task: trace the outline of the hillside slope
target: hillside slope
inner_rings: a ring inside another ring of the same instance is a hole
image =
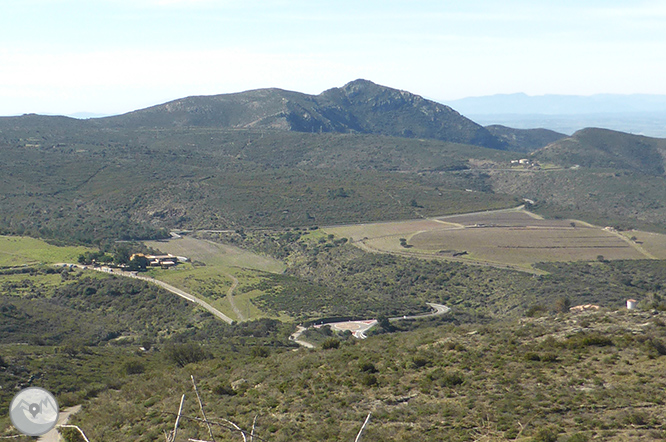
[[[578,131],[570,137],[557,141],[534,153],[537,158],[542,161],[552,162],[570,167],[576,165],[589,168],[606,168],[627,170],[650,175],[663,175],[665,171],[666,153],[666,139],[660,139],[628,134],[605,129],[589,128]]]
[[[547,129],[516,129],[501,125],[491,125],[486,127],[487,130],[506,145],[507,150],[519,152],[531,152],[544,147],[554,142],[567,137],[567,135]]]

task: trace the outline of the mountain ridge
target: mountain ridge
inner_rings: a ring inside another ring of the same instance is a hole
[[[482,126],[465,117],[450,107],[408,92],[379,85],[367,80],[359,79],[348,83],[342,87],[329,89],[316,96],[275,88],[260,89],[230,94],[187,97],[117,116],[95,119],[94,123],[100,126],[133,128],[158,126],[177,127],[204,127],[209,126],[236,129],[273,129],[303,132],[330,132],[375,134],[413,138],[428,138],[504,150],[507,146]]]

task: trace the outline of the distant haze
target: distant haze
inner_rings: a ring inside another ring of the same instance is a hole
[[[549,95],[531,96],[522,93],[463,98],[458,100],[441,101],[481,125],[499,124],[517,128],[530,128],[541,127],[569,134],[585,127],[599,127],[656,137],[666,137],[666,95],[656,95],[638,94],[630,95],[602,94],[586,96],[570,95]]]

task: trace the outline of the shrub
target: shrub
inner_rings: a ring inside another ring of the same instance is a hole
[[[600,347],[613,345],[612,339],[599,333],[580,333],[575,335],[568,338],[565,342],[568,347],[573,348],[579,348],[591,346],[595,346]]]
[[[464,378],[462,373],[456,372],[447,372],[441,377],[440,381],[443,386],[449,387],[453,387],[464,383]]]
[[[236,392],[231,386],[229,383],[221,383],[217,385],[216,385],[212,390],[214,394],[221,395],[232,396],[236,394]]]
[[[557,442],[558,438],[558,433],[555,429],[548,427],[539,429],[536,433],[533,438],[534,442]]]
[[[647,341],[647,344],[650,352],[656,352],[659,356],[663,356],[666,355],[666,345],[660,340],[656,338],[652,338]]]
[[[128,375],[141,374],[145,372],[145,367],[143,363],[137,360],[128,361],[123,364],[122,369],[123,373]]]
[[[368,387],[373,386],[377,384],[377,379],[374,375],[369,373],[365,373],[361,378],[361,384]]]
[[[556,362],[558,361],[558,357],[556,354],[552,353],[546,353],[541,356],[541,361],[544,362]]]
[[[420,368],[424,367],[430,363],[430,360],[423,356],[415,356],[412,358],[412,362],[415,368]]]
[[[541,361],[541,358],[539,354],[534,352],[527,352],[524,356],[525,360],[528,361]]]
[[[374,364],[366,361],[367,362],[360,362],[359,367],[360,371],[370,373],[374,373],[378,372]]]
[[[466,349],[464,345],[460,343],[452,341],[449,341],[443,346],[448,350],[465,351]]]
[[[538,317],[543,316],[547,313],[547,309],[543,306],[539,305],[533,305],[525,313],[527,317]]]
[[[626,414],[622,419],[623,423],[630,425],[634,425],[641,426],[648,424],[648,417],[644,412],[640,411],[631,411]]]
[[[252,356],[264,358],[269,356],[271,354],[270,353],[269,349],[263,346],[254,346],[256,347],[252,347],[251,352]]]
[[[322,349],[335,349],[339,348],[340,344],[339,340],[334,338],[330,338],[325,340],[322,344]]]
[[[192,343],[187,343],[183,344],[178,344],[167,346],[165,349],[165,355],[168,360],[182,367],[190,363],[195,363],[210,358],[210,355],[202,349],[199,345]]]
[[[67,442],[85,442],[85,440],[78,430],[74,428],[57,428],[63,438]]]
[[[589,440],[589,436],[583,433],[575,433],[566,439],[566,442],[588,442]]]

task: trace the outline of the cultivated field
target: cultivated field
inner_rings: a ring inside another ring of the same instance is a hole
[[[400,222],[365,224],[325,228],[326,232],[342,237],[348,237],[358,246],[367,250],[426,258],[437,258],[481,263],[523,269],[531,269],[534,263],[552,261],[593,261],[602,257],[609,260],[630,259],[666,259],[666,235],[651,234],[636,232],[639,244],[618,233],[575,220],[546,220],[520,208],[507,210],[493,211]]]

